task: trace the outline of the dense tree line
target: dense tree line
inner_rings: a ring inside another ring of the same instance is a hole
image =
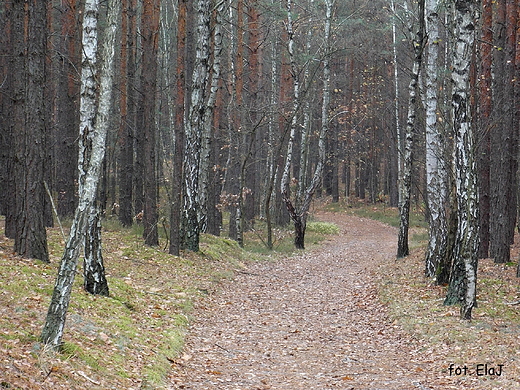
[[[48,261],[45,227],[53,224],[53,210],[59,219],[72,218],[77,222],[79,205],[91,216],[78,231],[84,238],[87,268],[102,269],[99,243],[99,217],[116,216],[123,226],[143,224],[143,241],[152,247],[159,244],[158,226],[169,226],[169,252],[178,255],[183,249],[198,251],[200,233],[226,234],[243,245],[244,233],[260,220],[267,224],[266,246],[273,247],[272,225],[295,223],[295,245],[303,249],[307,214],[313,197],[328,195],[332,200],[382,202],[399,208],[401,218],[398,257],[408,255],[408,216],[411,202],[424,206],[431,232],[425,262],[426,275],[450,286],[447,303],[464,303],[464,318],[471,318],[470,291],[475,289],[477,258],[494,257],[496,262],[508,262],[517,219],[518,115],[520,53],[517,49],[518,1],[420,1],[246,0],[127,0],[104,2],[82,0],[8,1],[0,4],[0,28],[2,32],[0,115],[0,211],[5,217],[5,234],[14,239],[17,254]],[[88,33],[99,30],[99,41],[109,45],[110,26],[114,27],[113,50],[93,48],[94,58],[85,59]],[[102,155],[94,198],[86,207],[84,189],[94,161]],[[101,127],[108,129],[99,156],[92,149]],[[85,117],[85,99],[90,88],[94,106],[90,118]],[[94,7],[95,28],[86,26],[87,6]]]

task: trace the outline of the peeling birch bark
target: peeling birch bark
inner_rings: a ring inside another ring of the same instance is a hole
[[[456,43],[453,55],[453,63],[452,80],[453,84],[452,105],[452,123],[454,131],[456,144],[454,157],[458,208],[457,212],[458,224],[454,250],[454,268],[451,275],[448,296],[456,296],[461,304],[461,319],[471,320],[473,307],[476,301],[476,291],[479,237],[478,196],[475,144],[471,118],[470,103],[470,69],[473,49],[475,30],[475,9],[476,5],[474,0],[455,0],[455,31]],[[464,272],[454,272],[458,269]]]
[[[199,251],[200,229],[199,219],[200,203],[198,192],[200,183],[201,137],[203,130],[205,113],[207,109],[205,105],[206,97],[206,88],[208,84],[209,72],[209,65],[210,11],[211,5],[209,0],[199,0],[196,5],[197,21],[196,34],[197,38],[196,51],[188,116],[185,127],[185,159],[184,163],[185,175],[184,222],[184,241],[187,249],[195,252]]]
[[[89,114],[96,111],[95,100],[90,99],[95,96],[96,86],[92,65],[89,61],[95,61],[97,53],[97,39],[92,35],[98,27],[96,21],[98,10],[99,0],[85,0],[83,50],[84,55],[82,73],[82,106],[85,111],[82,115],[81,128],[83,136],[78,161],[81,182],[79,200],[59,269],[53,293],[41,337],[42,342],[54,348],[60,347],[77,266],[80,251],[84,246],[89,220],[95,212],[94,204],[103,160],[105,153],[106,135],[107,135],[114,68],[114,48],[117,22],[121,4],[121,0],[108,0],[107,30],[101,56],[104,61],[101,70],[99,89],[99,107],[97,111],[95,124]]]
[[[425,276],[434,277],[445,274],[443,270],[447,265],[448,228],[446,210],[448,190],[447,188],[448,180],[446,159],[447,155],[445,148],[446,142],[437,121],[438,62],[439,40],[439,29],[438,0],[425,0],[426,27],[428,39],[426,73],[426,96],[425,100],[426,120],[426,166],[427,198],[429,214],[429,242],[425,260]]]
[[[408,113],[405,134],[403,156],[403,167],[399,179],[399,207],[400,223],[398,237],[397,259],[408,256],[409,252],[408,236],[411,186],[414,136],[416,123],[416,116],[419,85],[419,78],[422,65],[422,57],[424,45],[424,0],[419,0],[419,27],[413,42],[414,48],[414,60],[411,79],[408,87],[409,91]]]

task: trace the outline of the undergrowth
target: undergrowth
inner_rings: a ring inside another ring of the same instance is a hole
[[[64,244],[64,239],[59,229],[48,229],[50,264],[17,257],[11,253],[12,242],[2,237],[0,244],[0,280],[4,281],[0,293],[0,388],[22,389],[164,389],[171,366],[183,347],[184,338],[192,320],[192,312],[198,301],[215,291],[223,279],[232,278],[235,272],[251,260],[259,261],[294,252],[291,228],[276,228],[275,251],[265,250],[265,226],[259,224],[245,235],[245,248],[240,248],[234,240],[202,234],[200,253],[186,252],[180,258],[166,253],[166,235],[162,235],[159,248],[144,246],[139,227],[125,229],[112,219],[104,223],[103,240],[103,252],[110,292],[110,297],[93,296],[83,291],[81,262],[73,289],[61,351],[50,350],[38,341],[43,326]],[[334,225],[314,222],[309,222],[307,240],[310,247],[323,239],[324,235],[337,233]]]

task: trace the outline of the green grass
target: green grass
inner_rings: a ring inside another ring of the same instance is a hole
[[[349,212],[360,217],[376,220],[394,227],[399,227],[399,213],[397,207],[390,207],[384,203],[371,204],[367,204],[363,202],[351,201],[348,203],[343,202],[329,203],[324,207],[324,210],[332,212]],[[410,212],[409,220],[410,228],[418,227],[419,228],[427,228],[427,222],[425,219],[424,207],[420,205],[412,205]]]
[[[339,234],[340,230],[338,226],[332,223],[324,222],[318,222],[312,221],[307,223],[307,234],[310,233],[315,233],[321,236],[332,235],[334,235]]]
[[[294,232],[292,224],[283,227],[273,226],[273,251],[267,247],[267,240],[266,227],[264,221],[258,221],[255,225],[255,229],[245,233],[244,247],[247,253],[255,255],[270,256],[292,255],[298,251],[294,245]],[[339,229],[335,224],[320,222],[308,221],[305,236],[305,248],[309,249],[317,245],[329,235],[333,235],[339,233]]]
[[[330,203],[325,205],[324,210],[331,212],[346,212],[360,217],[379,221],[388,225],[398,228],[400,224],[399,213],[398,209],[394,207],[390,207],[384,203],[368,204],[364,202],[354,201]],[[428,224],[425,218],[424,209],[417,205],[413,205],[410,211],[409,218],[409,242],[410,250],[427,245],[428,241]]]

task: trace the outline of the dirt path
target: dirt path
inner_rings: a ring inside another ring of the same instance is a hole
[[[372,275],[383,262],[392,261],[395,252],[396,230],[376,222],[339,214],[321,214],[320,220],[335,222],[341,228],[341,234],[321,246],[319,250],[271,263],[255,263],[204,302],[204,306],[197,309],[197,319],[188,338],[184,354],[179,360],[172,379],[172,389],[234,389],[285,389],[364,389],[383,390],[430,389],[431,377],[439,374],[437,365],[419,352],[421,347],[388,321],[385,308],[377,299]]]

